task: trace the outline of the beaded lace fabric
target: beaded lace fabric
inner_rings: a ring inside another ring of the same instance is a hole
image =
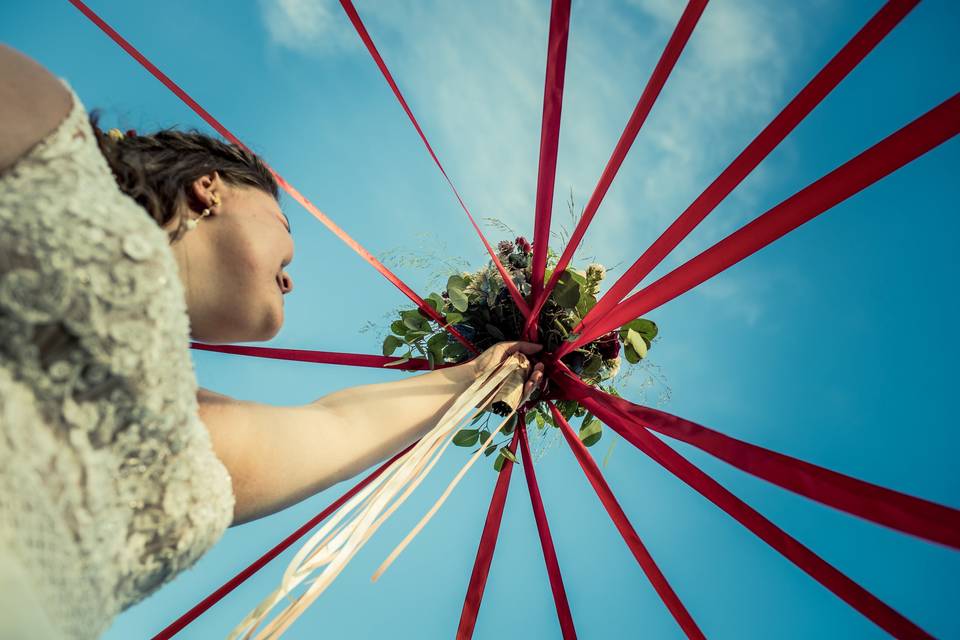
[[[53,627],[65,638],[97,638],[116,616],[191,565],[218,540],[232,519],[234,499],[228,472],[213,452],[208,432],[198,418],[197,384],[189,352],[189,324],[184,295],[166,233],[135,202],[120,191],[99,149],[82,103],[65,81],[74,104],[59,126],[0,176],[0,561],[19,566]]]

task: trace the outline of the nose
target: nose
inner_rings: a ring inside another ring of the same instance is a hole
[[[286,272],[282,272],[278,279],[278,284],[283,294],[289,294],[293,289],[293,282],[291,277]]]

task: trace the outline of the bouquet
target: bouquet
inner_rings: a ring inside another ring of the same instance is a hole
[[[445,325],[438,325],[418,309],[403,309],[390,325],[390,331],[383,342],[383,355],[390,356],[402,348],[401,358],[389,364],[403,363],[416,356],[427,359],[431,369],[443,363],[459,363],[471,357],[468,350],[445,330],[450,325],[481,351],[501,341],[520,340],[525,319],[511,297],[500,273],[491,259],[482,269],[471,272],[462,271],[449,276],[444,291],[431,293],[424,300],[445,319]],[[632,365],[646,357],[659,329],[651,320],[639,318],[565,355],[561,360],[586,383],[619,396],[611,381],[619,374],[623,357]],[[553,350],[570,338],[572,330],[594,306],[607,270],[601,263],[591,263],[583,272],[569,267],[564,270],[539,315],[540,339],[546,353]],[[533,246],[522,236],[499,242],[496,249],[499,259],[520,293],[525,297],[531,292]],[[574,400],[559,400],[555,404],[565,419],[584,417],[579,432],[580,438],[588,448],[602,437],[602,424]],[[493,404],[487,411],[479,414],[469,427],[455,433],[453,444],[464,447],[472,447],[489,439],[490,433],[484,420],[489,420],[491,414],[507,415],[510,409]],[[526,407],[526,424],[536,424],[538,430],[557,426],[545,404],[534,395]],[[493,468],[498,472],[505,459],[518,462],[506,443],[491,443],[483,453],[488,456],[500,449]],[[559,256],[548,247],[545,282],[551,278]],[[516,414],[501,432],[510,436],[516,425]]]

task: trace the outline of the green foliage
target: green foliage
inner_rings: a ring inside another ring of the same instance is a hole
[[[480,270],[445,274],[447,284],[442,291],[429,293],[424,299],[425,306],[442,318],[442,325],[422,309],[401,309],[391,322],[382,346],[383,356],[399,356],[386,366],[396,366],[416,358],[426,359],[430,368],[463,362],[473,355],[448,329],[454,329],[481,351],[503,341],[520,340],[524,319],[506,288],[499,271],[491,260]],[[611,334],[579,347],[563,358],[564,362],[587,384],[600,387],[605,391],[619,395],[610,382],[620,368],[621,358],[634,365],[646,357],[658,332],[656,323],[638,317]],[[548,352],[579,336],[571,332],[596,305],[607,269],[594,262],[583,272],[567,267],[560,275],[538,318],[540,341]],[[518,424],[518,414],[513,415],[497,436],[491,437],[491,430],[502,420],[488,409],[472,419],[470,427],[457,431],[452,440],[457,447],[473,447],[489,458],[495,451],[494,469],[500,471],[505,460],[518,461],[507,445]],[[510,278],[522,295],[528,296],[532,286],[532,258],[527,241],[517,237],[516,242],[504,240],[497,245],[498,256]],[[574,400],[555,400],[556,408],[567,422],[580,417],[579,439],[589,448],[602,438],[602,423]],[[527,405],[526,425],[536,425],[537,433],[558,425],[545,401]],[[544,283],[548,282],[560,256],[548,247]],[[444,262],[452,270],[454,263]]]
[[[602,435],[602,424],[597,418],[591,418],[589,421],[585,420],[579,431],[579,437],[585,446],[589,447],[599,441]]]

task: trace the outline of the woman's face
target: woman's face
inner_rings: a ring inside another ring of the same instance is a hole
[[[283,297],[292,290],[293,282],[284,269],[293,259],[294,246],[288,223],[277,202],[270,194],[256,187],[240,186],[226,183],[215,173],[197,180],[193,187],[196,202],[186,214],[189,219],[197,219],[203,208],[210,208],[211,214],[199,220],[195,229],[186,231],[182,239],[173,245],[186,295],[192,338],[209,343],[225,343],[269,340],[279,332],[284,320]],[[219,197],[219,204],[215,204],[215,194]]]

